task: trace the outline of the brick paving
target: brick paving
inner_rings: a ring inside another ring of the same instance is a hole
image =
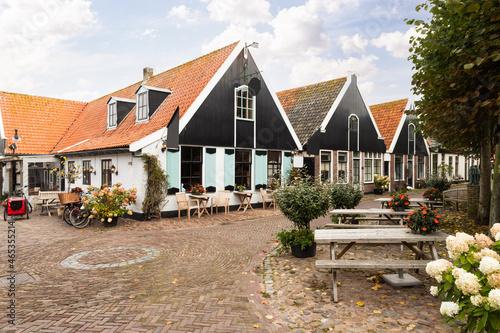
[[[246,221],[228,222],[229,218],[238,219],[243,213],[232,212],[228,215],[220,214],[216,218],[203,217],[199,219],[167,219],[157,222],[141,222],[125,221],[115,228],[104,228],[97,223],[79,231],[54,217],[42,217],[35,213],[29,220],[16,220],[16,264],[18,273],[27,273],[36,280],[16,285],[16,326],[9,325],[6,314],[0,314],[0,330],[5,331],[28,332],[265,332],[286,331],[267,317],[274,310],[261,303],[259,268],[268,251],[273,247],[271,234],[290,224],[276,211],[268,211],[269,218]],[[132,261],[145,255],[138,247],[150,247],[161,251],[156,258],[123,266],[87,269],[65,268],[60,263],[72,255],[91,250],[77,260],[82,264],[100,264]],[[0,244],[0,272],[7,272],[6,241]],[[7,308],[7,288],[0,288],[0,309]],[[6,239],[6,222],[2,227],[2,239]],[[137,247],[128,251],[119,247]],[[108,258],[102,255],[110,251]],[[182,229],[182,223],[189,227]],[[193,227],[198,222],[201,227]]]

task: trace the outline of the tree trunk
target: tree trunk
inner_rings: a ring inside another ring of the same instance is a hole
[[[498,117],[498,124],[496,136],[495,156],[495,160],[493,176],[493,191],[491,199],[490,214],[490,219],[489,223],[491,228],[494,223],[500,223],[500,114]]]
[[[484,139],[481,143],[480,152],[480,193],[479,200],[478,215],[477,219],[479,224],[484,225],[489,225],[490,206],[491,196],[491,164],[490,160],[491,156],[491,130],[489,124],[484,127]]]

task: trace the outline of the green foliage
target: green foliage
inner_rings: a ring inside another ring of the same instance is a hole
[[[374,175],[374,183],[376,187],[376,188],[383,189],[388,189],[388,186],[390,182],[390,178],[387,176],[382,176]]]
[[[397,194],[392,196],[389,200],[387,204],[390,209],[395,209],[393,210],[400,209],[406,209],[409,205],[410,201],[410,197],[407,196],[401,193],[402,194]]]
[[[4,191],[3,194],[0,195],[0,202],[2,202],[6,200],[9,196],[9,192],[8,191]]]
[[[282,253],[290,251],[292,246],[301,246],[302,251],[307,247],[311,246],[314,242],[314,234],[311,230],[307,229],[298,229],[300,230],[293,229],[288,231],[284,229],[278,233],[277,237],[279,244],[277,248],[277,253],[281,254]]]
[[[438,173],[430,175],[426,183],[429,188],[434,188],[438,189],[441,193],[445,191],[446,190],[450,189],[452,182],[448,180],[448,178],[442,173]]]
[[[164,205],[167,194],[168,186],[169,188],[168,176],[161,166],[156,155],[147,154],[143,154],[142,158],[144,169],[147,173],[146,194],[142,204],[142,210],[146,216],[146,219],[157,218],[161,218],[161,209]]]
[[[355,185],[347,183],[338,183],[334,184],[329,184],[325,186],[327,194],[329,198],[330,203],[330,207],[337,209],[352,209],[356,207],[359,203],[363,197],[363,193],[359,187]]]
[[[432,232],[437,231],[440,223],[440,217],[436,211],[421,207],[409,213],[407,218],[404,221],[407,227],[408,227],[415,233],[427,234]]]
[[[326,214],[329,207],[329,198],[324,186],[318,181],[314,181],[309,177],[298,177],[293,180],[291,184],[287,186],[283,186],[272,193],[277,205],[285,216],[292,221],[297,229],[309,229],[310,221]]]
[[[121,217],[126,213],[131,215],[133,213],[132,209],[128,209],[127,207],[136,202],[136,197],[137,189],[133,188],[126,190],[121,185],[121,183],[117,183],[111,187],[105,184],[101,188],[90,186],[87,187],[89,196],[83,199],[83,203],[85,204],[85,208],[91,211],[89,218],[96,218],[102,221],[115,217]]]
[[[435,188],[429,187],[430,188],[426,188],[423,193],[423,198],[435,201],[444,199],[443,198],[443,195],[439,188]]]

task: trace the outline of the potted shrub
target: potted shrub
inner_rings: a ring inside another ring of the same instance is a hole
[[[431,210],[423,207],[421,207],[409,213],[407,218],[404,219],[405,227],[409,227],[413,233],[428,234],[438,230],[439,225],[440,221],[439,222],[440,217],[435,210]]]
[[[136,202],[136,197],[137,189],[133,188],[126,190],[121,187],[122,183],[118,183],[110,187],[105,184],[100,188],[89,186],[87,187],[89,196],[83,200],[86,209],[88,209],[91,213],[90,218],[97,218],[102,222],[104,226],[116,226],[118,218],[126,214],[132,215],[133,210],[128,208],[127,207]]]
[[[201,184],[195,184],[191,189],[190,193],[194,195],[201,195],[203,194],[207,192]]]
[[[426,199],[434,201],[439,201],[443,199],[443,195],[439,188],[426,188],[423,193],[423,198]]]
[[[279,182],[275,179],[274,179],[270,181],[268,185],[268,189],[272,191],[273,191],[279,188],[280,186]]]
[[[390,182],[390,178],[387,176],[383,176],[379,177],[378,175],[374,175],[374,184],[376,187],[376,189],[374,191],[375,194],[382,194],[384,190],[387,190]]]
[[[293,222],[294,226],[290,231],[283,230],[277,235],[279,244],[278,248],[278,252],[283,252],[291,250],[293,255],[297,257],[310,257],[315,255],[316,244],[314,241],[314,234],[310,229],[310,223],[312,220],[325,215],[329,207],[329,199],[325,187],[318,181],[312,181],[311,177],[297,177],[287,186],[283,186],[277,189],[273,194],[276,204],[287,218]]]
[[[444,319],[451,324],[461,326],[461,332],[500,332],[500,223],[495,223],[490,231],[494,241],[488,236],[484,234],[476,234],[474,237],[465,233],[458,233],[454,236],[447,236],[446,247],[451,258],[454,262],[452,263],[444,259],[440,259],[427,264],[426,273],[437,280],[437,286],[430,287],[431,294],[442,299],[440,311]]]
[[[395,211],[403,211],[409,206],[410,202],[410,197],[407,196],[402,193],[398,194],[394,194],[389,200],[387,204],[389,208],[394,210]]]

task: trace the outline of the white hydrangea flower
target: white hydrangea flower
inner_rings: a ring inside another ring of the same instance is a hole
[[[445,315],[450,317],[454,317],[458,314],[459,310],[459,306],[457,303],[453,302],[442,302],[441,304],[440,311],[442,315]]]
[[[466,233],[465,233],[460,232],[456,233],[455,237],[464,241],[469,245],[474,245],[476,242],[473,236],[470,235]]]
[[[500,289],[495,289],[491,290],[488,296],[488,301],[492,307],[499,309],[500,309]]]
[[[494,242],[492,241],[490,237],[484,234],[477,234],[476,232],[475,237],[474,237],[477,243],[480,248],[487,248],[494,245]]]
[[[467,273],[467,271],[461,268],[456,267],[454,268],[453,268],[452,272],[452,276],[456,279],[458,279],[460,275],[464,274],[462,273]]]
[[[446,240],[446,247],[449,252],[450,256],[454,259],[458,258],[461,254],[469,251],[469,241],[466,237],[462,236],[463,237],[448,236]],[[458,232],[457,235],[459,234]]]
[[[477,295],[475,295],[471,296],[471,302],[474,306],[478,307],[483,305],[486,303],[487,299],[487,298],[479,294]]]
[[[466,273],[461,274],[457,280],[456,279],[455,283],[458,289],[462,291],[465,295],[471,295],[478,294],[482,287],[477,276],[471,273],[466,272]]]
[[[430,292],[432,296],[437,296],[439,291],[437,286],[431,286],[430,288]]]
[[[500,233],[497,233],[495,237],[495,241],[500,241]]]
[[[449,268],[453,267],[453,264],[447,260],[443,259],[439,259],[435,261],[433,261],[428,263],[426,267],[426,271],[428,275],[436,279],[439,283],[442,282],[442,273],[448,269]]]
[[[496,240],[496,236],[500,233],[500,223],[496,223],[494,224],[493,225],[491,229],[490,229],[492,236],[494,236]]]
[[[479,269],[482,273],[487,275],[496,272],[500,270],[500,263],[497,259],[490,257],[483,257],[480,262]]]
[[[489,274],[487,277],[487,280],[489,284],[492,288],[500,289],[500,272],[496,272],[496,273]]]
[[[491,257],[497,259],[499,262],[500,260],[500,256],[496,251],[486,248],[484,249],[483,249],[478,253],[474,253],[473,256],[474,260],[478,262],[480,262],[482,258],[487,257]]]

